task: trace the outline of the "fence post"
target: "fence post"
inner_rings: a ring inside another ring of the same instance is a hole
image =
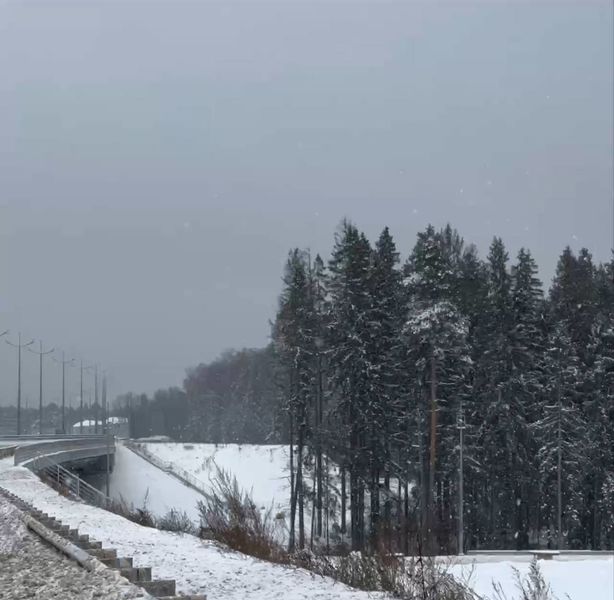
[[[77,489],[77,497],[80,497],[80,479],[78,476],[76,479],[77,483],[76,487]]]
[[[58,486],[60,483],[60,469],[59,464],[56,464],[56,475]]]

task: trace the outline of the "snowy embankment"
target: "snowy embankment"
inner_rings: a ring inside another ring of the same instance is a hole
[[[143,443],[144,449],[171,467],[176,466],[185,471],[202,483],[205,490],[211,489],[211,480],[216,477],[216,466],[231,473],[237,480],[240,487],[251,492],[253,499],[260,507],[272,507],[276,510],[288,510],[290,493],[289,476],[289,445],[249,445],[229,444],[225,445],[168,443]]]
[[[103,546],[116,548],[119,556],[133,556],[135,566],[151,566],[155,578],[176,579],[178,593],[205,594],[211,600],[365,600],[384,596],[353,590],[328,578],[317,577],[304,570],[275,565],[221,548],[216,543],[201,540],[193,536],[160,531],[140,526],[119,516],[98,508],[68,500],[41,482],[38,478],[25,468],[13,467],[0,473],[0,486],[4,487],[40,509],[102,542]]]
[[[116,446],[115,465],[110,477],[110,496],[117,500],[121,500],[136,508],[141,508],[145,505],[152,514],[157,517],[162,517],[172,509],[177,509],[185,512],[195,524],[200,524],[200,519],[197,504],[204,498],[197,491],[185,485],[181,481],[156,467],[118,442]]]
[[[103,598],[109,600],[123,600],[152,597],[141,589],[118,577],[113,571],[88,572],[75,563],[46,544],[34,534],[27,530],[20,517],[20,512],[0,495],[0,598],[7,600],[22,600],[26,598],[55,598],[65,600],[90,600]]]

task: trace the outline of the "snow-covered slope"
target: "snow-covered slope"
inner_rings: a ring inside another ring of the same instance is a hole
[[[152,566],[154,578],[175,578],[179,593],[204,593],[211,600],[363,600],[383,597],[353,590],[328,578],[317,577],[304,570],[275,565],[218,547],[215,543],[200,540],[194,536],[165,532],[143,527],[101,509],[66,499],[44,484],[26,468],[16,467],[0,472],[0,484],[40,509],[102,542],[104,547],[116,548],[119,556],[133,556],[135,566]]]
[[[193,489],[181,483],[178,479],[154,466],[118,442],[116,446],[115,465],[110,478],[110,494],[114,499],[123,500],[137,508],[141,508],[145,503],[154,516],[162,517],[172,508],[185,511],[196,525],[200,522],[197,505],[202,496]]]
[[[240,486],[246,490],[251,490],[252,496],[256,503],[264,507],[274,506],[276,510],[286,510],[289,506],[290,487],[288,477],[289,447],[281,445],[246,445],[230,444],[226,445],[167,443],[144,443],[145,450],[171,466],[178,466],[200,481],[207,490],[210,486],[211,480],[216,475],[216,465],[235,476]]]

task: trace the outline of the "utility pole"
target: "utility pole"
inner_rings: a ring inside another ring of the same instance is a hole
[[[91,366],[84,366],[83,360],[81,358],[80,363],[80,434],[83,434],[83,423],[84,417],[83,412],[84,406],[84,402],[83,398],[84,390],[83,386],[84,382],[83,377],[84,371],[91,371],[93,367]],[[89,407],[91,410],[91,391],[89,391]]]
[[[65,403],[65,368],[67,364],[72,366],[74,363],[74,359],[66,360],[64,351],[62,351],[62,360],[58,361],[54,359],[56,363],[57,361],[62,367],[62,433],[66,435]]]
[[[27,347],[34,343],[33,339],[26,343],[21,343],[21,334],[19,331],[18,336],[18,342],[19,343],[15,344],[7,340],[6,339],[6,343],[18,349],[18,379],[17,402],[17,435],[21,435],[21,352],[22,348]]]
[[[29,351],[39,356],[39,434],[42,435],[43,431],[43,355],[51,354],[54,350],[54,348],[47,351],[43,351],[43,345],[41,340],[39,340],[39,350],[37,351],[28,348]]]
[[[95,367],[94,390],[94,409],[95,430],[95,434],[98,434],[98,425],[100,410],[99,404],[98,389],[98,366],[96,363]]]
[[[464,418],[463,403],[461,398],[460,404],[458,424],[459,434],[459,486],[458,529],[458,554],[462,556],[464,553],[464,476],[463,472],[464,444],[464,431],[465,427]]]
[[[83,376],[84,368],[83,361],[81,358],[80,363],[80,418],[80,434],[83,434]]]
[[[101,395],[102,409],[103,419],[102,426],[103,432],[107,433],[108,425],[108,416],[107,393],[107,384],[106,371],[103,371],[102,388]]]
[[[108,416],[107,393],[107,385],[106,372],[103,372],[102,389],[102,398],[104,419],[103,430],[106,437],[107,444],[105,481],[106,485],[106,496],[110,497],[110,448],[111,436],[112,434],[108,426]]]

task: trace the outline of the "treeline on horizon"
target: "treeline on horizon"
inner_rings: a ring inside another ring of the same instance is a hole
[[[537,276],[538,268],[529,250],[523,249],[511,260],[501,239],[494,238],[485,260],[451,227],[421,231],[409,256],[403,262],[387,227],[373,245],[352,223],[344,221],[336,235],[332,254],[327,262],[297,248],[289,253],[270,346],[261,349],[227,352],[214,362],[188,370],[183,390],[168,390],[157,400],[142,399],[141,413],[133,422],[172,412],[172,428],[160,423],[146,434],[165,433],[178,439],[220,443],[292,443],[291,469],[291,544],[299,547],[330,534],[330,520],[353,549],[373,548],[384,541],[391,547],[408,553],[412,540],[429,553],[457,551],[459,478],[459,425],[464,427],[465,548],[521,548],[558,545],[574,548],[614,548],[614,262],[595,264],[588,250],[565,249],[558,260],[555,277],[547,295]],[[339,467],[339,507],[331,504],[328,458]],[[313,531],[305,530],[305,507],[313,513]],[[559,479],[561,494],[560,533],[558,501]]]

